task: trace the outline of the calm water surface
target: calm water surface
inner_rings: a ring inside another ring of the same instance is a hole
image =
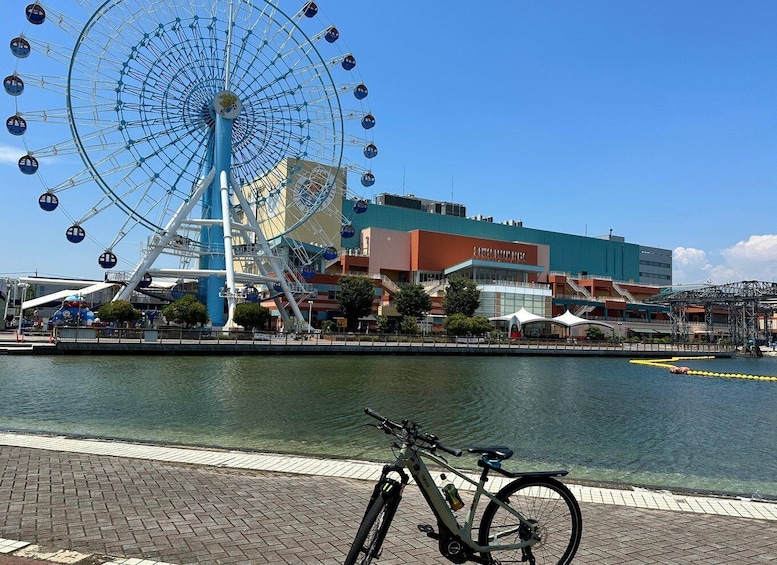
[[[683,376],[617,359],[348,356],[336,357],[281,356],[265,357],[48,357],[0,356],[0,429],[36,431],[383,460],[388,456],[389,437],[364,427],[363,407],[369,406],[388,417],[414,419],[448,445],[463,448],[478,443],[505,444],[516,450],[510,469],[569,468],[573,478],[665,487],[680,487],[777,498],[777,382]],[[718,372],[777,375],[777,358],[683,361],[686,366]]]

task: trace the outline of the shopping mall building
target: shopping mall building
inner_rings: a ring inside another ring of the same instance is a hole
[[[480,306],[476,314],[490,318],[506,316],[523,310],[548,319],[566,313],[607,323],[619,335],[669,333],[667,307],[643,302],[672,283],[672,251],[628,243],[620,236],[589,237],[532,229],[514,221],[495,223],[492,218],[467,217],[464,205],[382,193],[362,213],[349,215],[354,229],[352,237],[341,236],[340,215],[325,215],[288,233],[282,240],[314,246],[315,229],[324,231],[341,253],[327,260],[320,253],[305,283],[309,291],[300,299],[300,311],[311,317],[314,327],[340,316],[337,298],[340,278],[345,275],[364,275],[373,279],[375,287],[374,313],[365,322],[374,322],[377,316],[398,317],[394,298],[404,284],[421,283],[432,299],[433,310],[423,324],[425,330],[440,326],[445,318],[442,303],[447,279],[460,276],[476,282],[480,291]],[[67,287],[68,281],[29,280],[26,284],[35,286],[35,297]],[[147,294],[135,293],[133,300],[142,309],[159,307]],[[559,326],[537,323],[530,329],[537,334],[559,334]],[[357,202],[346,199],[331,204],[341,212],[352,209]],[[111,298],[90,294],[95,306]],[[270,299],[264,303],[275,310],[275,304]],[[287,254],[293,263],[291,245]]]
[[[460,276],[476,282],[481,293],[480,307],[476,314],[491,318],[514,313],[523,308],[539,316],[554,317],[567,311],[589,319],[608,321],[620,335],[668,333],[666,307],[643,303],[644,299],[659,292],[659,287],[671,285],[672,259],[671,250],[633,244],[618,236],[588,237],[528,228],[518,222],[494,223],[491,218],[467,218],[464,205],[381,193],[367,211],[352,218],[357,237],[342,240],[341,256],[318,265],[319,273],[308,281],[316,287],[311,306],[315,323],[337,315],[337,280],[344,275],[367,275],[376,282],[375,315],[396,316],[392,298],[404,283],[422,284],[432,298],[433,308],[428,322],[437,326],[445,318],[441,305],[447,278]],[[536,331],[554,331],[550,325]],[[354,204],[346,200],[343,208]]]

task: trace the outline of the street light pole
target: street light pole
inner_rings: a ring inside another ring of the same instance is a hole
[[[10,279],[6,278],[4,282],[5,296],[4,307],[3,320],[6,320],[8,316],[8,311],[9,303],[11,300],[11,292],[12,288]]]
[[[23,327],[22,326],[23,312],[23,304],[26,297],[26,292],[30,285],[24,282],[17,283],[17,287],[19,290],[19,328]]]
[[[312,333],[312,314],[313,302],[312,300],[308,300],[309,307],[308,326],[308,333]]]

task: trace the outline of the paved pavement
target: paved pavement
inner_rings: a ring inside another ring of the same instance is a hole
[[[101,441],[0,433],[0,565],[29,565],[54,562],[87,565],[238,564],[342,564],[380,467],[371,463],[327,460],[277,455],[165,447]],[[674,564],[757,564],[777,562],[777,503],[698,497],[643,490],[594,488],[571,484],[581,504],[584,520],[584,535],[575,564],[659,563]],[[380,564],[390,565],[450,563],[438,554],[434,542],[417,531],[416,524],[432,521],[420,494],[409,488],[388,537]]]

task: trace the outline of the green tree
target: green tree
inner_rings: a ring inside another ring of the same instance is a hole
[[[423,319],[432,308],[432,304],[431,299],[420,284],[406,285],[396,294],[395,299],[396,307],[399,313],[404,317],[408,316],[418,319]]]
[[[450,279],[446,288],[443,303],[443,309],[448,316],[460,313],[472,317],[480,304],[480,293],[475,282],[461,277],[455,277]]]
[[[417,322],[417,318],[410,316],[403,317],[400,325],[402,334],[412,335],[416,335],[421,331]]]
[[[124,323],[133,322],[141,318],[142,312],[132,306],[130,302],[123,300],[118,300],[109,302],[100,306],[96,314],[101,321],[109,322]]]
[[[378,333],[387,333],[389,329],[389,320],[387,316],[382,315],[377,317],[377,329]]]
[[[346,320],[349,329],[354,329],[358,323],[358,319],[372,313],[373,302],[375,295],[375,289],[372,280],[366,277],[358,276],[360,277],[341,277],[339,280],[340,289],[337,295],[337,300],[341,311]]]
[[[199,324],[205,324],[208,320],[207,307],[196,299],[194,295],[185,295],[185,296],[165,307],[162,311],[163,314],[168,321],[181,324],[185,327],[189,327]]]
[[[488,333],[494,329],[491,323],[487,318],[480,316],[475,316],[470,318],[470,333],[473,335],[483,335]]]
[[[604,335],[602,331],[599,327],[591,325],[587,328],[586,333],[587,338],[591,340],[600,340],[604,339]]]
[[[264,328],[271,317],[270,310],[266,307],[253,303],[241,303],[236,306],[233,321],[239,325],[250,331],[259,328]]]
[[[449,334],[458,336],[463,335],[482,335],[488,333],[493,329],[491,323],[487,318],[478,316],[474,317],[468,317],[459,313],[447,317],[444,323],[444,326]]]
[[[445,320],[443,324],[449,334],[458,336],[462,335],[466,335],[470,332],[469,317],[459,313],[448,316]]]

